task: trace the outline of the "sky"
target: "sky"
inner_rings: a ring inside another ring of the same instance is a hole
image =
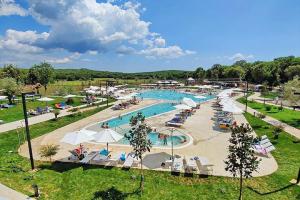
[[[259,60],[271,60],[277,57],[293,55],[298,57],[300,53],[300,0],[188,0],[56,0],[0,0],[0,65],[11,64],[27,68],[44,61],[51,63],[56,68],[86,68],[98,70],[126,72],[136,72],[174,69],[183,70],[193,70],[198,67],[208,68],[215,64],[229,64],[242,59],[251,62]]]

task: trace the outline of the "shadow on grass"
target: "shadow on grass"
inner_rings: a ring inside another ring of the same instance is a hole
[[[55,171],[61,173],[71,170],[81,167],[83,168],[83,170],[97,169],[101,168],[102,169],[107,169],[109,170],[115,167],[111,166],[97,165],[88,164],[74,163],[56,161],[51,164],[43,164],[39,165],[39,168],[42,169],[46,169]]]
[[[246,187],[257,194],[261,195],[264,196],[262,195],[267,195],[279,192],[290,188],[294,186],[297,186],[297,184],[291,184],[287,185],[281,188],[279,188],[275,190],[267,192],[261,192],[251,187]]]
[[[92,200],[101,200],[99,199],[106,200],[124,200],[128,197],[132,195],[140,195],[140,188],[130,193],[123,192],[119,190],[113,186],[112,187],[106,190],[94,192],[94,198],[93,196]]]

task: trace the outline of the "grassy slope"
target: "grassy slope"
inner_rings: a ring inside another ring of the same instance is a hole
[[[277,92],[268,92],[264,94],[259,95],[264,98],[274,99],[279,96],[279,93]]]
[[[132,175],[138,176],[139,170],[134,170],[124,171],[118,168],[106,169],[95,167],[82,167],[70,164],[62,165],[64,164],[35,163],[42,169],[35,173],[30,180],[31,175],[28,171],[30,167],[28,160],[15,153],[7,153],[8,151],[17,149],[18,143],[17,135],[13,130],[8,133],[0,135],[0,164],[1,168],[0,173],[0,181],[13,188],[27,194],[31,194],[31,184],[37,183],[42,191],[42,199],[98,199],[95,197],[100,197],[110,188],[114,195],[121,194],[117,199],[122,199],[122,195],[128,195],[128,199],[138,199],[137,194],[128,194],[135,191],[138,187],[139,181],[131,178]],[[178,177],[165,172],[145,171],[145,191],[141,199],[236,199],[238,192],[238,181],[231,178],[217,177],[210,177],[206,179]],[[284,133],[280,137],[279,142],[276,146],[277,150],[273,153],[279,164],[279,170],[272,175],[266,177],[250,179],[246,181],[246,186],[252,187],[260,192],[264,193],[276,190],[287,185],[289,180],[295,177],[300,162],[300,158],[298,155],[300,151],[300,144],[296,144],[292,143],[293,138]],[[88,111],[81,116],[69,117],[65,117],[56,122],[51,121],[31,126],[31,133],[32,137],[36,137],[92,114],[97,111]],[[293,186],[278,192],[265,195],[258,194],[250,189],[245,189],[244,195],[244,199],[276,199],[287,200],[296,199],[296,196],[300,194],[300,188]],[[266,134],[270,136],[272,127],[264,122],[247,114],[246,116],[252,126],[259,135]],[[16,173],[10,171],[12,165],[20,167],[25,171]]]
[[[279,120],[283,122],[299,129],[300,129],[300,113],[299,111],[295,111],[288,109],[284,109],[283,111],[279,111],[278,108],[278,106],[271,106],[271,110],[269,111],[267,111],[264,104],[252,101],[248,101],[248,106],[264,114]],[[241,97],[243,98],[238,99],[239,102],[245,104],[245,98]]]

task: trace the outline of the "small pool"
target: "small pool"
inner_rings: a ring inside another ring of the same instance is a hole
[[[147,117],[146,118],[165,113],[176,109],[175,108],[171,103],[159,103],[136,111],[128,113],[129,114],[122,115],[119,117],[114,118],[107,121],[107,122],[111,128],[117,127],[122,125],[129,124],[130,120],[132,116],[136,116],[138,112],[142,112],[143,116]]]
[[[146,138],[150,139],[151,142],[153,146],[167,147],[171,147],[172,145],[172,138],[173,140],[173,145],[176,146],[177,146],[186,142],[187,139],[185,135],[183,135],[177,136],[179,135],[174,136],[170,137],[172,136],[167,137],[167,144],[164,144],[164,140],[159,138],[158,137],[158,133],[154,132],[151,132],[152,133],[148,134],[148,137]],[[129,141],[125,138],[124,138],[117,142],[120,144],[125,144],[129,145]]]
[[[181,92],[176,91],[172,90],[149,90],[138,94],[138,97],[153,99],[169,100],[174,101],[181,101],[184,97],[189,98],[190,98],[196,102],[201,102],[206,101],[210,99],[214,98],[214,96],[206,95],[205,94],[206,98],[205,99],[201,99],[195,98],[195,95]]]

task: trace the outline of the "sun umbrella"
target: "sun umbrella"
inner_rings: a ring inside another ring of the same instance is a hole
[[[173,107],[177,108],[175,109],[180,109],[184,110],[191,109],[191,107],[187,105],[183,104],[179,104]]]
[[[93,136],[88,134],[85,132],[81,130],[82,131],[79,131],[68,133],[59,141],[62,142],[67,143],[73,145],[77,145],[84,142],[87,142],[93,139]]]
[[[4,100],[7,99],[7,96],[0,96],[0,100]]]
[[[205,99],[207,97],[200,95],[198,96],[194,96],[194,98],[201,99]]]
[[[46,97],[41,98],[36,100],[43,102],[46,102],[46,106],[47,106],[48,102],[55,100],[54,99]]]
[[[222,110],[226,112],[230,112],[234,114],[239,114],[243,113],[242,109],[241,109],[235,105],[234,104],[230,105],[231,104],[226,104],[223,108]]]
[[[115,131],[111,129],[103,129],[103,130],[93,135],[93,140],[99,143],[106,143],[107,145],[107,152],[108,150],[108,143],[113,143],[118,141],[124,137],[125,136],[121,135]]]
[[[70,94],[63,97],[64,98],[68,99],[66,98],[72,98],[77,96],[78,95],[74,95]]]
[[[183,103],[191,107],[196,107],[197,105],[197,103],[192,100],[192,99],[184,97],[182,101]]]
[[[46,102],[53,101],[54,99],[48,97],[44,97],[36,100],[39,100],[37,101]]]

